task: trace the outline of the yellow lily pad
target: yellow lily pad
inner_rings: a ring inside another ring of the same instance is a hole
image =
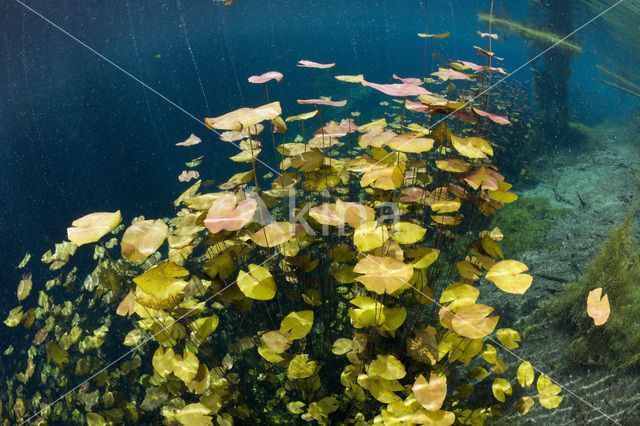
[[[103,236],[110,232],[117,227],[121,220],[121,215],[119,210],[113,213],[103,212],[92,213],[76,220],[72,222],[72,227],[67,228],[67,234],[70,241],[76,245],[80,246],[87,243],[96,242]]]
[[[597,288],[589,292],[587,300],[587,314],[593,319],[596,326],[600,326],[607,322],[610,314],[610,307],[608,299],[608,295],[601,296],[602,292],[602,288]]]
[[[497,337],[501,344],[508,349],[515,349],[519,347],[518,343],[516,343],[520,341],[520,336],[517,331],[509,328],[505,328],[497,330]]]
[[[181,424],[185,426],[207,426],[212,425],[212,417],[208,414],[211,414],[211,409],[206,406],[202,403],[193,403],[184,406],[175,414],[175,418]]]
[[[139,288],[145,293],[161,300],[173,299],[181,295],[188,282],[178,278],[190,275],[188,270],[174,263],[167,261],[154,266],[146,271],[141,275],[133,279]]]
[[[208,127],[213,129],[241,131],[259,123],[265,120],[272,120],[279,116],[281,112],[280,102],[275,102],[256,108],[241,108],[230,112],[221,116],[212,118],[205,118],[205,123]]]
[[[426,229],[416,224],[409,222],[397,222],[392,224],[389,228],[391,232],[391,239],[396,242],[400,244],[412,244],[417,242],[423,238],[426,232]]]
[[[394,166],[392,167],[387,167],[370,170],[363,175],[360,182],[361,187],[371,186],[374,188],[385,190],[393,190],[401,187],[404,181],[404,166]]]
[[[365,252],[370,251],[382,246],[389,237],[388,228],[384,225],[380,225],[375,221],[368,221],[359,226],[355,231],[353,236],[354,244],[360,251]]]
[[[260,356],[269,362],[274,363],[278,363],[284,361],[284,357],[272,349],[266,346],[259,346],[257,349]]]
[[[228,181],[218,187],[222,188],[220,189],[228,190],[233,188],[239,185],[247,183],[253,178],[253,171],[249,171],[247,172],[242,172],[234,174]]]
[[[380,128],[384,129],[387,125],[386,119],[382,118],[383,119],[376,120],[367,124],[358,127],[356,130],[361,133],[365,133],[371,130],[376,128]]]
[[[519,366],[517,372],[517,379],[522,387],[527,387],[533,384],[535,374],[532,365],[527,361],[523,361]]]
[[[336,354],[337,355],[342,355],[352,350],[353,346],[353,342],[351,339],[341,338],[336,340],[333,344],[332,349],[332,353]]]
[[[485,305],[477,304],[473,304],[461,308],[456,311],[454,316],[451,320],[452,327],[455,332],[465,337],[472,339],[480,339],[492,333],[499,319],[499,316],[491,317],[487,317],[493,310],[493,308]]]
[[[369,255],[359,261],[354,268],[354,273],[365,274],[355,278],[360,282],[369,290],[381,294],[386,293],[391,294],[408,284],[413,275],[413,267],[402,262],[388,257],[381,257]]]
[[[287,407],[288,411],[294,414],[303,414],[304,412],[303,408],[305,405],[305,403],[301,401],[294,401],[289,403],[288,402]]]
[[[436,160],[435,164],[438,169],[451,172],[460,173],[466,172],[469,168],[469,163],[461,159],[446,159],[442,160]]]
[[[100,415],[96,413],[86,413],[85,417],[88,426],[106,426],[107,424],[106,420]]]
[[[22,311],[23,307],[22,306],[18,306],[18,307],[12,309],[9,313],[7,319],[3,322],[9,327],[13,327],[17,326],[20,322],[24,313]]]
[[[340,81],[351,83],[361,83],[364,79],[363,73],[358,75],[342,75],[334,76],[334,78]]]
[[[24,274],[18,286],[17,295],[18,301],[21,301],[28,297],[32,287],[32,273]]]
[[[497,400],[501,402],[505,402],[505,396],[510,396],[512,393],[512,388],[510,382],[503,378],[496,378],[492,385],[492,391],[494,396]]]
[[[560,386],[553,384],[549,378],[543,374],[541,374],[538,379],[537,384],[537,388],[539,395],[539,401],[542,406],[548,409],[552,409],[557,407],[561,402],[563,398],[557,394],[562,390]]]
[[[417,402],[425,409],[428,411],[437,411],[441,408],[447,393],[447,385],[443,378],[432,372],[428,382],[423,375],[419,375],[412,386],[412,390]]]
[[[141,336],[140,330],[136,329],[134,329],[129,332],[125,337],[123,344],[126,346],[135,346],[138,342],[140,340]]]
[[[278,330],[274,330],[266,333],[261,336],[262,340],[267,347],[279,354],[285,352],[289,348],[291,344],[291,340],[288,338]]]
[[[314,317],[313,311],[309,310],[301,311],[291,312],[281,321],[280,332],[286,336],[291,340],[296,340],[304,338],[310,331],[313,325]]]
[[[318,109],[310,112],[304,113],[289,117],[288,117],[284,120],[287,122],[302,120],[305,120],[309,118],[316,117],[319,113]]]
[[[376,357],[378,358],[367,365],[366,371],[369,376],[374,377],[379,377],[388,380],[400,379],[406,376],[406,371],[403,363],[394,356],[392,355],[383,355],[381,354]]]
[[[524,415],[528,413],[533,406],[535,402],[533,398],[525,396],[526,397],[522,397],[516,402],[515,406],[519,414]]]
[[[256,244],[262,247],[273,247],[284,243],[297,236],[300,236],[304,234],[304,229],[301,225],[288,222],[276,222],[267,225],[253,234],[251,238]]]
[[[168,234],[168,226],[161,220],[143,220],[133,224],[124,232],[121,243],[121,248],[122,256],[129,261],[132,262],[145,258],[156,252],[158,248],[162,245]]]
[[[412,259],[412,264],[415,269],[422,269],[426,268],[434,262],[439,257],[440,250],[438,249],[419,247],[420,248],[411,249],[407,251],[407,256]]]
[[[528,267],[523,263],[513,260],[504,260],[495,264],[488,272],[485,277],[486,279],[491,281],[499,288],[507,293],[520,294],[524,294],[531,284],[533,279],[531,275],[521,273],[527,271]]]
[[[428,151],[432,149],[435,141],[434,139],[421,137],[419,133],[405,133],[397,136],[385,143],[385,145],[396,151],[414,153],[420,153]]]
[[[291,379],[302,379],[310,377],[315,374],[318,368],[317,362],[309,359],[309,354],[301,354],[293,357],[290,362],[288,369],[288,377]]]
[[[489,143],[485,139],[478,137],[472,137],[460,138],[450,133],[451,142],[454,148],[462,155],[468,158],[477,159],[481,158],[483,159],[487,158],[487,155],[493,155],[493,150]]]
[[[434,223],[448,226],[452,226],[460,224],[462,221],[462,219],[456,216],[438,215],[432,215],[430,216]]]
[[[249,273],[241,270],[238,275],[237,283],[238,287],[243,294],[251,299],[262,300],[270,300],[275,296],[277,288],[275,281],[269,270],[264,267],[253,264],[249,264]]]
[[[174,375],[183,381],[187,385],[196,377],[200,363],[196,355],[187,349],[184,349],[182,357],[174,353],[174,358],[172,368]]]
[[[212,316],[198,318],[190,323],[190,327],[193,331],[197,337],[196,341],[202,341],[212,334],[216,329],[219,323],[219,319],[217,315],[210,315]]]

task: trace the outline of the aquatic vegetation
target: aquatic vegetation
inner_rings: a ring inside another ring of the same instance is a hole
[[[569,214],[572,210],[564,208],[556,208],[552,207],[548,199],[541,197],[522,197],[517,202],[507,206],[499,211],[493,224],[499,228],[504,234],[504,239],[502,245],[507,253],[512,255],[528,248],[535,248],[540,246],[542,237],[546,235],[555,219],[563,215]]]
[[[567,350],[567,358],[574,363],[624,369],[637,366],[640,361],[640,343],[638,321],[640,317],[640,307],[637,302],[640,292],[640,249],[632,234],[636,204],[638,195],[637,191],[624,221],[612,230],[600,249],[599,254],[589,266],[580,281],[568,284],[558,298],[549,303],[545,308],[546,313],[553,318],[562,318],[559,324],[561,328],[572,334],[574,338]]]
[[[623,91],[636,97],[640,97],[640,86],[632,81],[627,77],[622,75],[622,72],[618,73],[612,71],[601,65],[597,64],[596,67],[598,70],[608,77],[614,80],[614,82],[612,82],[596,78],[593,80],[599,81],[605,84]]]
[[[485,112],[487,102],[478,103],[456,89],[433,82],[435,94],[423,88],[421,79],[392,77],[402,83],[372,84],[361,76],[336,76],[343,83],[363,85],[397,98],[385,106],[392,123],[375,116],[359,126],[349,117],[338,122],[323,122],[321,106],[344,107],[348,102],[316,97],[297,101],[317,109],[285,118],[278,100],[256,107],[244,107],[203,121],[212,129],[220,130],[222,141],[238,141],[240,152],[230,160],[251,165],[209,193],[199,179],[175,199],[175,217],[154,219],[136,218],[126,227],[119,211],[93,213],[73,221],[66,240],[42,258],[55,271],[65,266],[77,250],[92,252],[96,267],[81,281],[86,264],[50,280],[35,300],[28,290],[32,277],[26,275],[18,290],[21,305],[11,310],[4,324],[35,329],[32,345],[11,362],[17,373],[0,399],[8,410],[7,423],[37,418],[42,422],[76,421],[102,425],[111,422],[184,424],[291,423],[299,421],[366,423],[476,424],[501,416],[501,403],[513,405],[524,415],[536,402],[551,410],[561,403],[560,388],[544,375],[537,375],[537,393],[528,390],[536,378],[532,365],[523,361],[516,370],[499,355],[503,347],[515,351],[521,338],[517,331],[502,325],[499,313],[483,303],[478,284],[482,277],[496,285],[491,291],[524,295],[534,280],[523,263],[503,258],[501,230],[488,226],[499,208],[518,199],[492,159],[494,148],[482,130],[494,123],[509,126],[508,116]],[[257,168],[265,124],[284,136],[270,174],[260,177]],[[472,75],[449,67],[433,74],[442,82],[475,80],[494,70],[490,65]],[[305,134],[304,122],[315,117],[319,123],[311,138]],[[333,65],[300,60],[299,66],[330,69]],[[284,123],[301,123],[302,135],[294,134]],[[265,83],[280,76],[268,73],[253,79]],[[195,146],[199,139],[193,135],[178,145]],[[516,377],[522,388],[515,391],[510,383]],[[200,156],[188,167],[199,168]],[[55,398],[69,388],[64,398]]]
[[[553,33],[533,28],[521,23],[513,21],[505,17],[493,16],[492,19],[492,24],[497,28],[503,31],[517,34],[525,39],[533,40],[546,45],[547,46],[557,44],[558,47],[569,50],[575,53],[579,53],[582,51],[581,47],[574,43],[567,40],[562,40],[563,37]],[[479,21],[488,25],[490,16],[488,13],[479,13],[478,16]]]
[[[174,145],[179,146],[191,146],[196,145],[202,142],[200,138],[193,134],[191,134],[185,141],[179,142]]]

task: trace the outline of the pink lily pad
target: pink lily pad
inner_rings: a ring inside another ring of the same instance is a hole
[[[193,134],[191,134],[187,140],[177,143],[176,142],[176,146],[191,146],[196,145],[202,142],[200,138]]]
[[[365,86],[369,86],[390,96],[403,97],[408,96],[412,96],[426,95],[433,94],[422,87],[412,84],[380,84],[364,81],[361,83]]]
[[[297,66],[302,67],[313,68],[326,69],[334,67],[336,65],[335,63],[325,64],[315,62],[306,60],[299,60],[297,64]]]
[[[484,111],[478,109],[474,107],[472,107],[473,112],[481,116],[486,117],[493,121],[494,122],[502,125],[509,124],[510,124],[510,122],[506,116],[502,116],[494,114]]]
[[[448,68],[446,69],[441,69],[438,71],[431,74],[438,77],[440,77],[443,81],[454,80],[467,80],[471,77],[464,73]]]
[[[181,182],[188,182],[193,179],[198,179],[199,177],[199,172],[195,170],[185,170],[179,175],[178,180]]]
[[[307,99],[305,100],[298,100],[296,101],[300,104],[309,104],[324,105],[340,107],[345,106],[347,101],[346,100],[342,101],[332,101],[320,99]]]
[[[258,84],[265,83],[269,81],[275,79],[278,83],[283,79],[283,74],[279,72],[275,71],[269,71],[258,76],[256,75],[249,77],[248,80],[251,83]]]
[[[424,83],[422,79],[418,78],[403,78],[399,77],[395,74],[393,74],[393,78],[402,81],[403,84],[420,85]]]
[[[251,198],[247,198],[236,205],[236,196],[232,194],[226,194],[214,201],[203,223],[211,233],[216,233],[222,230],[233,231],[241,229],[251,221],[256,210],[257,206],[256,200]]]

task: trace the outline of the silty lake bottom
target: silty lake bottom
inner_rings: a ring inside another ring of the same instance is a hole
[[[0,289],[3,298],[0,351],[0,417],[3,424],[166,424],[170,425],[293,424],[485,424],[635,425],[640,415],[640,253],[637,203],[640,174],[640,125],[637,30],[640,6],[636,0],[454,1],[149,1],[9,0],[0,5],[0,142]]]

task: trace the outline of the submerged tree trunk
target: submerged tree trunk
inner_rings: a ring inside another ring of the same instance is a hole
[[[550,148],[566,146],[575,142],[575,135],[569,126],[568,99],[568,82],[572,73],[571,64],[574,54],[571,50],[553,47],[544,54],[538,61],[542,61],[542,66],[536,66],[533,88],[540,113],[541,119],[536,130],[536,135],[539,141]],[[563,38],[573,31],[572,16],[574,0],[543,0],[532,2],[531,14],[534,25],[546,31],[554,33]],[[535,51],[531,52],[533,56],[552,46],[533,41],[532,46]]]

